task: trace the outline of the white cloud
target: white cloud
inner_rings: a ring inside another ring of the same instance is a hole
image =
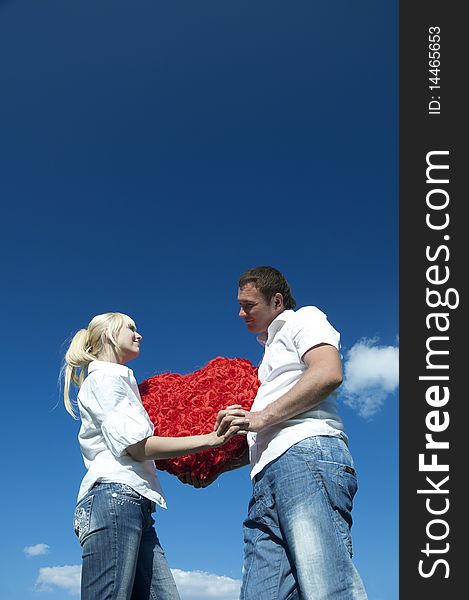
[[[361,339],[347,352],[344,363],[344,382],[340,390],[345,404],[358,411],[359,415],[365,418],[373,417],[381,408],[387,396],[396,391],[399,383],[399,346],[377,346],[377,339]]]
[[[241,581],[230,578],[200,571],[185,571],[177,569],[171,569],[180,595],[181,600],[238,600]],[[62,566],[41,568],[36,583],[36,591],[49,591],[54,588],[58,588],[68,591],[70,595],[80,596],[81,565],[76,565]]]
[[[220,600],[238,600],[241,582],[231,578],[200,571],[184,571],[177,569],[172,569],[178,590],[182,600],[209,600],[213,599]]]
[[[70,594],[76,596],[80,596],[81,565],[66,565],[65,566],[45,567],[40,569],[38,577],[36,581],[36,592],[49,591],[54,588],[59,588],[65,590]]]
[[[50,548],[48,544],[41,543],[34,545],[25,547],[24,550],[25,555],[29,557],[38,556],[43,555],[48,553]]]

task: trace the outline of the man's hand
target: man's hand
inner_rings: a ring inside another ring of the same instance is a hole
[[[203,481],[189,473],[185,473],[178,476],[178,479],[183,483],[191,485],[196,488],[204,488],[211,484],[218,478],[221,473],[212,477],[208,481]],[[231,459],[229,463],[225,467],[223,472],[227,472],[241,468],[249,464],[249,452],[247,448],[240,457]]]
[[[218,478],[218,474],[206,481],[202,481],[202,480],[194,476],[190,473],[179,474],[178,478],[182,483],[191,485],[195,488],[204,488],[214,482]]]

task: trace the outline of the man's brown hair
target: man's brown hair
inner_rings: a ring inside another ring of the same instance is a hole
[[[240,276],[239,281],[239,288],[241,289],[247,284],[252,283],[262,294],[268,303],[276,293],[281,293],[283,297],[284,305],[286,309],[293,309],[296,305],[296,301],[291,292],[289,284],[281,272],[270,266],[258,266],[247,271]]]

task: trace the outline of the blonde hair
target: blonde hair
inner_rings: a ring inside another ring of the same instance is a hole
[[[80,329],[75,333],[65,354],[62,370],[64,381],[64,402],[66,409],[73,417],[77,418],[70,395],[70,388],[72,384],[79,389],[87,374],[88,365],[97,358],[108,344],[116,351],[120,351],[116,339],[123,326],[131,325],[135,326],[134,320],[122,313],[113,312],[97,315],[91,320],[86,329]]]

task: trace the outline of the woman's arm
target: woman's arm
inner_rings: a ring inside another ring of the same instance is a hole
[[[242,427],[246,427],[248,421],[231,426],[225,433],[219,435],[216,431],[202,435],[179,437],[171,437],[151,436],[132,445],[128,446],[126,450],[131,457],[138,461],[168,459],[193,454],[205,450],[218,447],[225,443],[235,435]]]

